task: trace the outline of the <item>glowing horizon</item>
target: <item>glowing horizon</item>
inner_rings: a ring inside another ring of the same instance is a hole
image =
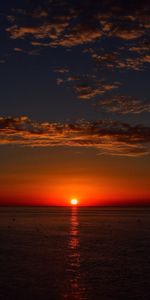
[[[108,205],[132,203],[150,203],[149,176],[147,158],[134,159],[111,157],[104,157],[101,159],[89,150],[80,150],[79,154],[73,149],[66,149],[59,158],[60,149],[43,149],[39,151],[38,149],[12,148],[6,147],[3,153],[3,158],[0,163],[1,164],[0,185],[0,205],[6,204],[7,205],[13,204],[24,205],[68,205],[70,199],[76,197],[79,201],[79,205]]]
[[[126,203],[150,203],[150,133],[149,72],[150,59],[148,43],[149,37],[149,5],[143,2],[125,1],[64,1],[47,0],[45,6],[45,1],[1,1],[2,20],[1,29],[3,39],[3,44],[0,50],[1,82],[0,149],[0,204],[37,205],[68,205],[69,199],[76,197],[79,201],[79,205],[110,205]]]

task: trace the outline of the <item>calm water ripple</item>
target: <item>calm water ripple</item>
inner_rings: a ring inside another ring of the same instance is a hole
[[[54,207],[46,208],[0,208],[0,300],[76,300],[150,300],[150,288],[149,284],[150,274],[150,208],[104,208],[94,207],[64,208]]]

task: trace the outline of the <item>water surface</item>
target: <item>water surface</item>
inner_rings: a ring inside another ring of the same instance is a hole
[[[33,299],[40,300],[61,300],[65,299],[72,300],[126,300],[131,299],[146,300],[150,299],[150,215],[150,208],[116,208],[84,207],[62,208],[55,207],[47,208],[21,208],[0,208],[0,299],[5,300],[15,300],[20,299],[27,300]]]

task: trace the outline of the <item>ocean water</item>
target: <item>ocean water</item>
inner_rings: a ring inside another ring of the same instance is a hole
[[[0,209],[0,299],[5,300],[61,300],[65,299],[72,300],[126,300],[130,299],[145,300],[150,300],[150,208],[111,208],[89,207],[69,207],[15,208],[0,208]]]

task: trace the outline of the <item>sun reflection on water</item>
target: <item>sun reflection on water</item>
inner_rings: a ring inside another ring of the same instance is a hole
[[[66,299],[82,300],[86,300],[85,293],[85,289],[82,283],[81,282],[81,263],[80,246],[80,242],[79,238],[80,234],[79,229],[78,212],[78,208],[76,207],[72,207],[71,211],[70,228],[70,237],[68,245],[68,266],[67,271],[69,279],[70,291],[70,295],[66,295]]]

